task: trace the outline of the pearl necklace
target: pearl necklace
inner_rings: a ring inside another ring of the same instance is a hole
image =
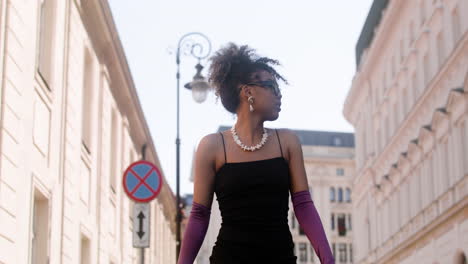
[[[262,138],[260,143],[254,146],[247,146],[241,142],[238,136],[234,126],[231,128],[231,132],[233,136],[233,138],[237,145],[241,147],[244,151],[252,151],[252,152],[259,149],[265,144],[268,137],[267,129],[263,128],[264,134],[263,132]]]

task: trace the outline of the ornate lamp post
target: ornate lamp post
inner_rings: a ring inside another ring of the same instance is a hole
[[[195,67],[197,71],[193,79],[193,81],[183,86],[186,88],[192,90],[192,98],[198,103],[202,103],[206,99],[208,91],[210,87],[206,79],[201,74],[203,67],[200,63],[201,60],[207,58],[211,51],[211,42],[204,34],[197,32],[192,32],[184,35],[179,39],[176,55],[177,73],[176,72],[177,84],[177,123],[176,146],[176,195],[177,199],[176,204],[176,259],[178,260],[180,251],[181,241],[181,213],[180,190],[180,148],[179,125],[179,105],[180,71],[180,55],[183,54],[190,55],[198,59],[198,63]]]

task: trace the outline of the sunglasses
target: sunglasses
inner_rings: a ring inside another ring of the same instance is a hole
[[[275,81],[267,80],[269,81],[260,81],[248,83],[246,85],[258,86],[261,87],[271,90],[275,96],[277,96],[281,95],[281,92],[278,83]]]

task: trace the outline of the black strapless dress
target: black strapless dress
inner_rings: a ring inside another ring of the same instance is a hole
[[[288,224],[289,196],[290,176],[288,162],[282,156],[270,159],[233,163],[225,163],[218,171],[215,176],[215,191],[222,219],[222,223],[210,258],[210,264],[260,264],[264,263],[285,264],[296,264],[297,258],[294,254],[294,245]]]

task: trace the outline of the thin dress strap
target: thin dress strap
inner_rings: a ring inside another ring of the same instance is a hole
[[[224,138],[222,132],[219,132],[221,135],[223,143],[224,154],[225,158],[225,163],[227,163],[226,152]]]
[[[276,134],[278,139],[279,144],[281,153],[282,158],[283,156],[283,154],[280,140],[278,134],[277,129],[275,129]]]

